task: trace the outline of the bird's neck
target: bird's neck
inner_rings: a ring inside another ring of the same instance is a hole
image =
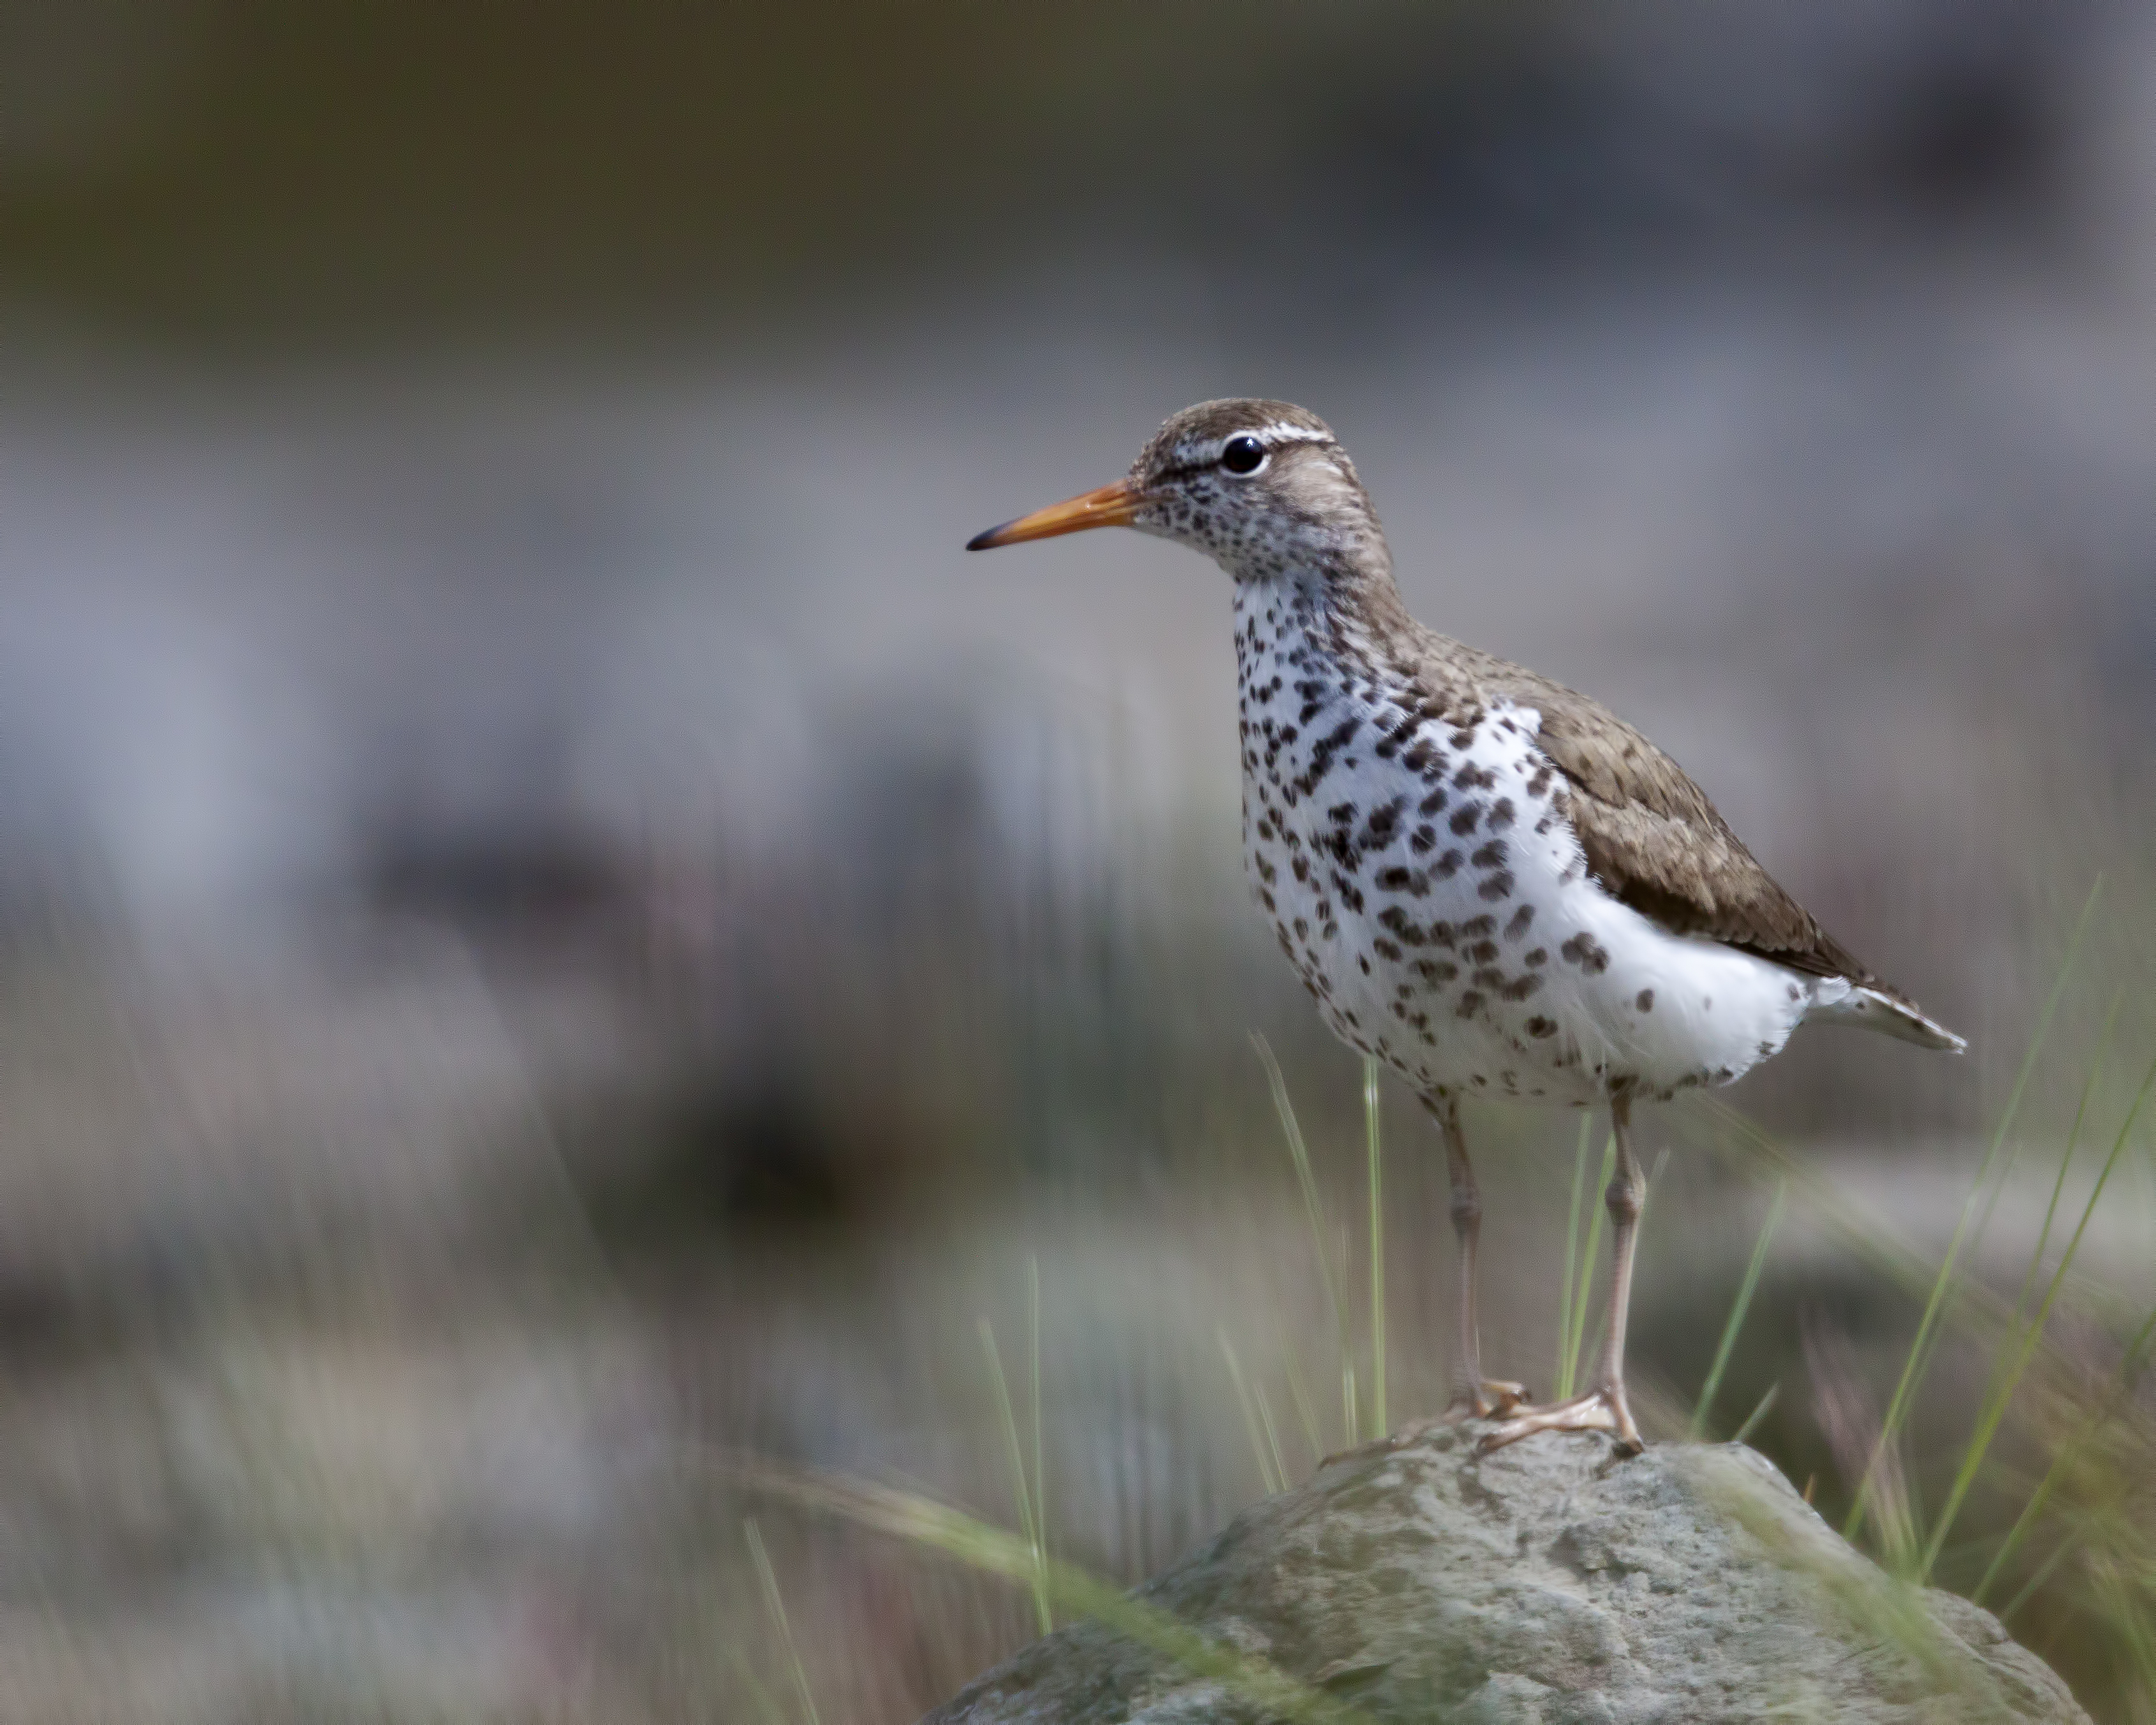
[[[1395,680],[1405,644],[1414,629],[1394,581],[1389,557],[1381,539],[1362,554],[1237,580],[1235,608],[1239,667],[1244,680],[1271,675],[1260,663],[1281,660],[1292,670],[1330,670],[1383,684]]]

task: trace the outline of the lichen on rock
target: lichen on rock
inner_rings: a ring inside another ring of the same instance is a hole
[[[1840,1722],[2085,1721],[2062,1681],[1982,1609],[1947,1593],[1895,1583],[1829,1528],[1765,1458],[1737,1445],[1662,1445],[1620,1461],[1601,1435],[1545,1434],[1479,1457],[1469,1427],[1442,1427],[1395,1450],[1372,1448],[1336,1460],[1305,1486],[1253,1506],[1212,1541],[1139,1591],[1138,1599],[1306,1686],[1320,1712],[1350,1711],[1364,1720],[1510,1725],[1792,1719]],[[1264,1717],[1230,1682],[1189,1676],[1161,1656],[1090,1622],[1057,1630],[975,1681],[923,1725],[1253,1725]]]

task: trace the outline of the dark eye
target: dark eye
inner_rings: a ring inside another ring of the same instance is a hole
[[[1255,473],[1265,462],[1268,451],[1259,437],[1245,433],[1229,439],[1224,446],[1220,458],[1221,464],[1231,475],[1247,475]]]

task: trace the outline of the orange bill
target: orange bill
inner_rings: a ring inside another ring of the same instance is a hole
[[[1136,481],[1126,478],[983,531],[968,542],[967,550],[977,551],[1111,526],[1129,525],[1142,498]]]

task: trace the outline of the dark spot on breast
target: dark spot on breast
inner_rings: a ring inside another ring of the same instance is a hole
[[[1558,1029],[1556,1023],[1546,1016],[1537,1014],[1529,1018],[1526,1022],[1524,1027],[1528,1035],[1539,1039],[1546,1039],[1553,1035]]]
[[[1497,957],[1500,949],[1496,941],[1485,938],[1476,942],[1467,949],[1467,956],[1476,963],[1486,964],[1491,963]]]
[[[1457,835],[1464,835],[1472,831],[1478,824],[1483,811],[1479,803],[1468,803],[1455,812],[1449,824],[1451,831]]]
[[[1411,850],[1417,855],[1426,854],[1437,843],[1437,834],[1435,828],[1426,824],[1418,828],[1412,835],[1409,842]]]
[[[1547,949],[1539,947],[1530,951],[1525,957],[1525,963],[1531,967],[1540,967],[1547,963],[1548,956]]]
[[[1503,931],[1505,938],[1509,941],[1516,941],[1526,934],[1536,915],[1534,906],[1523,904],[1507,923]]]
[[[1368,975],[1371,973],[1372,967],[1367,956],[1358,955],[1358,963],[1362,973]]]
[[[1507,858],[1507,848],[1503,839],[1493,839],[1476,850],[1469,860],[1477,870],[1489,870],[1501,866]]]
[[[1404,953],[1401,947],[1393,941],[1383,937],[1378,937],[1373,940],[1373,948],[1382,957],[1390,961],[1397,962],[1403,958]]]
[[[1559,948],[1560,955],[1568,962],[1577,964],[1587,973],[1598,974],[1607,969],[1609,960],[1608,952],[1589,936],[1580,933],[1567,940]]]
[[[1431,866],[1431,873],[1439,880],[1450,879],[1463,865],[1465,859],[1463,853],[1456,849],[1448,849]]]
[[[1530,779],[1527,787],[1528,793],[1532,796],[1540,798],[1548,788],[1552,774],[1552,769],[1548,766],[1543,766],[1537,770]]]
[[[1509,798],[1500,798],[1492,805],[1489,818],[1489,825],[1491,831],[1500,831],[1511,827],[1515,819],[1515,805]]]
[[[1774,1046],[1770,1041],[1762,1040],[1758,1043],[1758,1055],[1763,1059],[1772,1056],[1774,1052]]]
[[[1654,1004],[1656,993],[1650,987],[1639,991],[1634,1003],[1637,1010],[1643,1014],[1651,1012]]]
[[[1485,937],[1495,932],[1496,926],[1496,917],[1485,912],[1466,920],[1459,925],[1459,933],[1464,937],[1473,939]]]
[[[1367,850],[1381,850],[1389,842],[1398,827],[1399,818],[1406,799],[1402,796],[1372,811],[1367,821],[1361,846]]]
[[[1374,878],[1376,886],[1382,890],[1391,891],[1401,891],[1409,889],[1413,875],[1412,871],[1402,865],[1394,865],[1379,870]]]
[[[1455,1015],[1462,1019],[1471,1018],[1485,1004],[1483,995],[1470,988],[1460,995],[1455,1009]],[[1476,1082],[1482,1081],[1478,1075]]]
[[[1514,877],[1509,870],[1500,870],[1485,878],[1477,886],[1477,896],[1486,901],[1500,900],[1510,896],[1515,885]]]
[[[1526,973],[1505,984],[1500,991],[1505,999],[1515,1001],[1522,1001],[1532,995],[1542,985],[1543,978],[1532,973]]]
[[[1414,966],[1416,972],[1429,981],[1440,983],[1450,982],[1456,978],[1459,973],[1458,966],[1446,960],[1418,960]]]
[[[1499,988],[1504,980],[1502,972],[1495,966],[1485,965],[1478,968],[1471,973],[1470,980],[1479,987],[1494,989]]]
[[[1455,774],[1452,783],[1456,788],[1491,788],[1496,785],[1496,774],[1490,769],[1469,762]]]
[[[1433,817],[1445,808],[1448,800],[1448,792],[1441,785],[1424,797],[1418,806],[1419,814],[1425,817]]]

